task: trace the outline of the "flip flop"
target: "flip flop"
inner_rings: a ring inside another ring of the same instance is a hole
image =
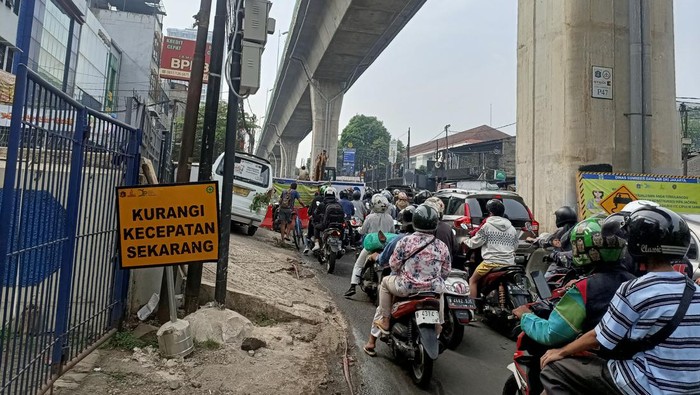
[[[390,334],[389,329],[385,329],[385,328],[381,326],[381,322],[378,320],[377,320],[373,322],[374,327],[375,327],[384,335],[388,335]]]
[[[375,357],[377,354],[374,348],[369,348],[365,345],[364,347],[363,345],[363,349],[366,354],[371,357]]]

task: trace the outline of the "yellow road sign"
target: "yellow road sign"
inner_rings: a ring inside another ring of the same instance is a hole
[[[621,211],[627,203],[638,200],[637,196],[633,193],[625,186],[623,185],[612,193],[608,195],[605,199],[600,202],[600,206],[609,214],[612,214]]]
[[[126,187],[117,187],[117,199],[120,263],[122,268],[135,268],[218,260],[219,232],[218,186],[216,182]]]

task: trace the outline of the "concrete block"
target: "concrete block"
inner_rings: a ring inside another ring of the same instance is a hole
[[[250,335],[253,328],[252,322],[242,315],[232,310],[222,310],[212,307],[201,309],[183,318],[191,324],[192,335],[195,341],[202,342],[211,340],[221,344],[239,342]]]

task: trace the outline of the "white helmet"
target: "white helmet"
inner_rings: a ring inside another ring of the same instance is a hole
[[[427,199],[426,200],[424,204],[428,205],[434,208],[440,215],[444,214],[445,207],[443,202],[440,198],[436,197],[431,197]]]
[[[336,189],[333,187],[329,187],[327,188],[326,189],[324,195],[327,196],[336,196]]]
[[[372,211],[378,213],[384,213],[388,209],[389,203],[386,197],[381,194],[375,194],[372,198],[371,203],[372,201]]]
[[[631,213],[641,208],[646,207],[659,207],[661,206],[657,203],[652,201],[644,200],[637,200],[626,204],[620,212],[627,213]]]

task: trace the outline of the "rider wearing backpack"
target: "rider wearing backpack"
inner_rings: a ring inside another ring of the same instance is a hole
[[[317,251],[320,247],[320,239],[322,232],[332,224],[339,224],[341,230],[345,218],[345,214],[342,207],[338,202],[336,195],[336,190],[332,187],[328,187],[325,191],[323,201],[316,210],[318,214],[322,213],[320,222],[315,225],[316,231],[315,245],[312,251]]]
[[[292,182],[289,189],[283,191],[280,197],[279,202],[278,217],[280,221],[280,231],[281,239],[289,241],[288,235],[291,229],[290,225],[292,217],[292,212],[295,201],[298,200],[302,207],[305,207],[297,190],[297,184]]]

